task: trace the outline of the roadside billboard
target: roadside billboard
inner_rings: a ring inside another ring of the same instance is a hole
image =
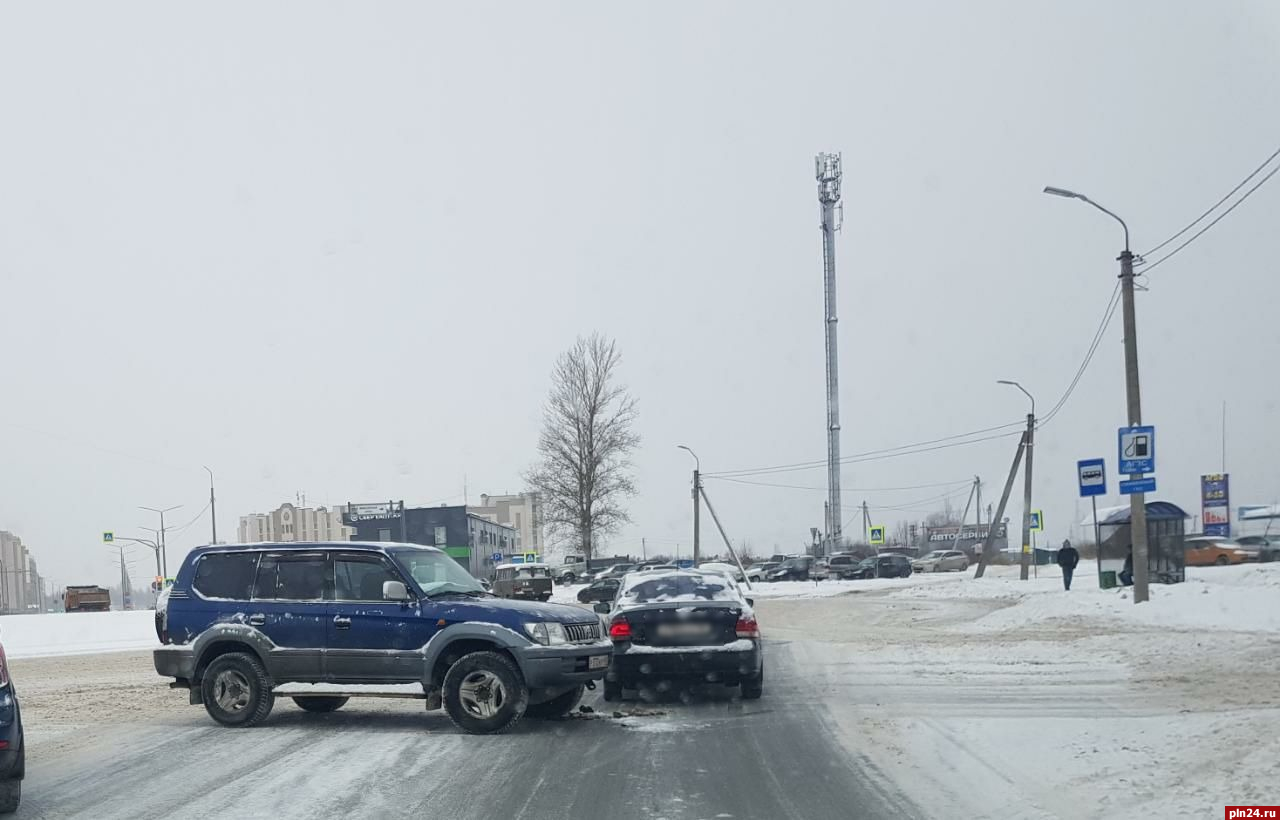
[[[923,549],[929,550],[942,549],[959,549],[971,554],[979,553],[991,527],[987,524],[979,525],[970,524],[962,526],[924,527],[925,545]],[[994,551],[999,552],[1008,549],[1007,526],[1002,523],[997,525],[993,546]]]
[[[1207,535],[1230,537],[1229,474],[1207,474],[1201,476],[1203,533]]]

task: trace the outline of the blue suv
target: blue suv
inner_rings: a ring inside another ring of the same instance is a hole
[[[229,545],[198,548],[190,553],[157,611],[156,628],[162,646],[153,652],[157,673],[176,679],[172,686],[189,689],[191,704],[203,704],[211,717],[222,725],[242,727],[260,723],[272,709],[277,685],[289,683],[330,683],[315,693],[290,693],[299,707],[310,712],[330,712],[343,706],[351,695],[375,694],[361,686],[420,683],[429,710],[443,707],[459,729],[478,734],[502,732],[524,716],[558,717],[574,709],[584,690],[606,674],[613,648],[596,614],[577,607],[499,599],[489,594],[461,565],[438,549],[407,544],[335,542]]]

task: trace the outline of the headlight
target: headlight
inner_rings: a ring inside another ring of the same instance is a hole
[[[563,626],[556,622],[524,623],[525,630],[531,639],[540,644],[549,646],[565,644],[567,641]]]

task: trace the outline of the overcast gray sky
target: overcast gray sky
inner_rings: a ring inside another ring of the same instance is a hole
[[[315,2],[205,5],[6,2],[0,12],[0,390],[0,526],[23,536],[45,572],[62,584],[114,578],[99,533],[156,524],[135,506],[186,505],[173,518],[185,524],[207,500],[205,463],[218,473],[219,533],[233,534],[239,515],[273,508],[304,490],[310,501],[460,502],[465,474],[471,494],[521,490],[554,357],[582,332],[616,336],[641,414],[634,524],[613,540],[618,549],[689,547],[688,443],[709,472],[821,459],[825,455],[821,264],[813,153],[844,151],[845,222],[838,249],[844,453],[865,452],[1021,419],[1027,401],[996,378],[1019,379],[1047,410],[1070,382],[1116,281],[1119,226],[1084,204],[1041,195],[1045,183],[1082,190],[1128,219],[1139,252],[1166,238],[1231,188],[1280,144],[1280,9],[1273,2],[1010,3],[337,4]],[[1159,495],[1198,513],[1198,475],[1220,468],[1220,402],[1228,399],[1233,504],[1277,501],[1279,182],[1272,183],[1153,275],[1138,307],[1145,418],[1159,427]],[[1076,519],[1075,459],[1105,455],[1115,487],[1115,428],[1125,420],[1119,316],[1073,397],[1037,439],[1035,492],[1056,542]],[[981,477],[995,499],[1016,438],[845,467],[845,519],[857,503],[906,507],[943,490],[860,491]],[[731,537],[794,550],[821,521],[824,492],[707,481]],[[177,554],[208,537],[207,516],[172,539]],[[758,480],[822,488],[822,468]],[[878,524],[923,517],[924,511],[873,512]]]

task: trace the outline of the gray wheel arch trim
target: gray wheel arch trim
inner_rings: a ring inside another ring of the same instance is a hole
[[[439,686],[443,681],[432,681],[433,670],[437,661],[443,656],[450,645],[462,640],[482,640],[495,644],[501,648],[510,650],[520,671],[524,675],[524,664],[521,649],[531,646],[533,642],[505,626],[471,622],[464,622],[448,626],[436,633],[424,647],[424,684],[428,689]]]
[[[276,645],[260,631],[248,625],[235,623],[226,623],[212,626],[199,635],[192,644],[194,663],[193,672],[198,672],[207,666],[204,657],[210,646],[218,643],[229,642],[239,643],[254,653],[263,664],[269,674],[273,674],[271,655]]]

